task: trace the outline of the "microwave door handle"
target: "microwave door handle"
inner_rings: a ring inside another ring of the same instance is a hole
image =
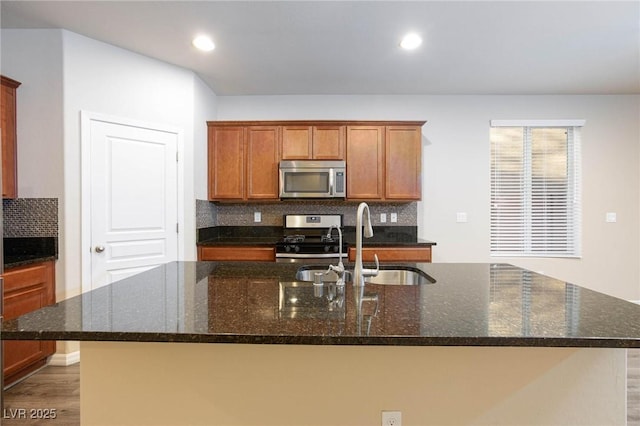
[[[335,196],[334,185],[335,187],[335,173],[334,169],[330,169],[329,176],[329,192],[330,196]]]

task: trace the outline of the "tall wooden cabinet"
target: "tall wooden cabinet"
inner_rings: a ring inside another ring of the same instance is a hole
[[[252,200],[273,200],[279,198],[279,180],[278,170],[280,157],[279,144],[279,140],[280,130],[278,126],[248,126],[246,133],[246,167],[247,181],[245,195],[245,199]]]
[[[55,299],[55,270],[54,261],[47,261],[24,266],[7,269],[3,275],[4,279],[4,311],[6,319],[11,319],[54,303]],[[4,342],[3,371],[6,385],[18,380],[46,364],[47,358],[55,352],[56,345],[54,341],[44,341],[40,340],[20,341],[9,340]]]
[[[347,198],[352,199],[360,199],[367,200],[384,198],[384,126],[347,126]]]
[[[244,198],[245,172],[244,152],[245,148],[245,127],[215,127],[209,128],[208,155],[208,185],[209,199],[216,200],[232,200]]]
[[[4,76],[0,76],[0,119],[1,135],[2,157],[2,198],[17,198],[17,130],[16,107],[16,92],[21,83]]]
[[[385,186],[385,199],[402,200],[421,200],[421,127],[415,126],[387,126],[385,130],[385,169],[386,173]]]

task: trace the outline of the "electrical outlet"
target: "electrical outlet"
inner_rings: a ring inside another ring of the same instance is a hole
[[[382,223],[386,223],[387,221],[387,214],[385,213],[381,213],[380,216],[380,222]]]
[[[607,212],[606,214],[605,221],[608,223],[613,223],[617,222],[617,214],[614,212]]]
[[[382,426],[402,426],[402,417],[400,411],[382,411]]]
[[[459,223],[466,223],[467,221],[467,213],[465,212],[457,212],[456,215],[456,221]]]
[[[398,220],[398,218],[397,213],[391,213],[390,218],[392,223],[396,223]]]
[[[254,222],[259,223],[257,222],[261,222],[261,212],[257,211],[255,212],[254,213]]]

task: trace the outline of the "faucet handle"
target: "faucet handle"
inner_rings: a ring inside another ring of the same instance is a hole
[[[376,266],[376,268],[374,269],[369,269],[363,268],[362,271],[362,276],[367,277],[374,277],[378,275],[379,271],[379,262],[377,254],[374,254],[374,258]]]
[[[333,265],[329,265],[327,271],[324,273],[326,274],[332,271],[336,272],[338,274],[342,274],[345,270],[344,265],[340,262],[337,266]]]

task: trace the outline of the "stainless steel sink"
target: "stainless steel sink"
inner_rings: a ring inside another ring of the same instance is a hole
[[[410,267],[394,267],[394,269],[388,269],[381,267],[376,277],[365,277],[365,283],[388,285],[419,285],[435,283],[435,279],[434,279],[419,269]]]
[[[392,265],[381,265],[377,277],[365,277],[365,283],[384,285],[420,285],[434,283],[437,281],[424,272],[417,268],[408,266]],[[311,266],[304,266],[299,268],[296,274],[296,279],[302,281],[313,281],[314,273],[319,272],[325,273],[327,268],[323,269]],[[331,271],[322,277],[324,282],[335,282],[338,277],[334,272]],[[347,282],[352,282],[352,271],[345,271],[345,278]]]
[[[296,280],[303,281],[314,281],[314,274],[318,272],[327,273],[323,275],[323,282],[336,282],[338,279],[338,274],[332,271],[327,272],[327,267],[321,268],[314,266],[303,266],[299,268],[296,274]],[[352,281],[352,275],[351,271],[346,270],[345,273],[345,279],[348,283]]]

